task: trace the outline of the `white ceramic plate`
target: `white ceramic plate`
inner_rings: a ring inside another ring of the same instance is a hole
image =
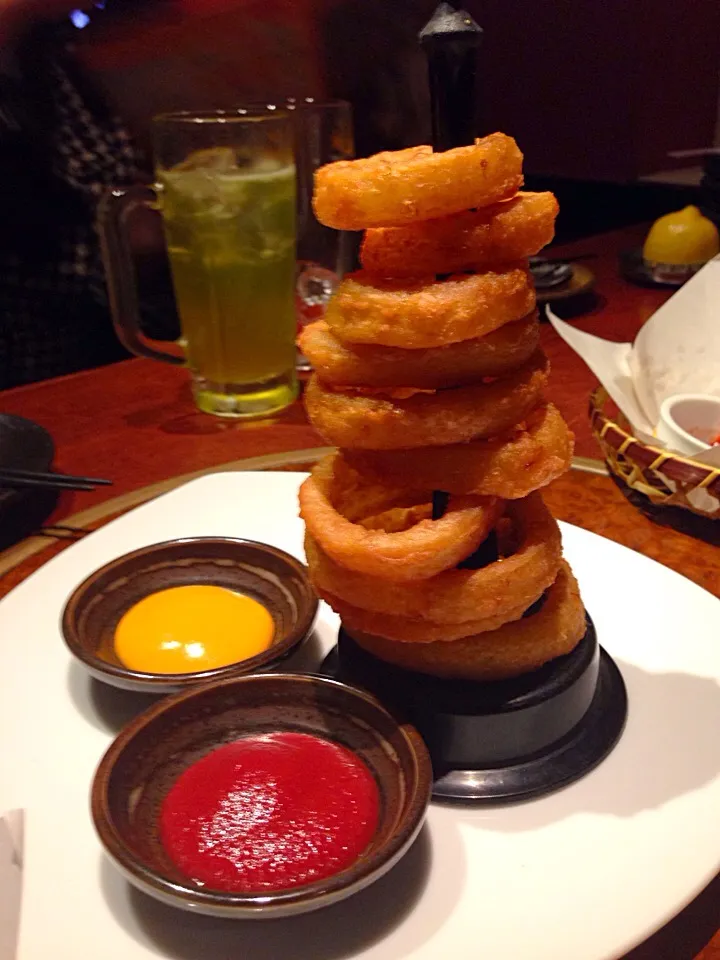
[[[19,960],[137,960],[156,956],[192,960],[331,960],[360,957],[370,960],[508,958],[515,960],[607,960],[618,957],[664,924],[704,887],[720,867],[720,602],[696,585],[636,553],[577,528],[563,525],[564,545],[603,644],[622,669],[631,704],[626,732],[612,754],[585,779],[547,798],[510,806],[480,809],[433,806],[418,843],[393,872],[363,893],[323,912],[281,921],[217,922],[164,907],[133,891],[104,857],[89,818],[88,793],[95,766],[114,733],[146,700],[91,681],[65,650],[57,622],[66,596],[91,570],[132,548],[177,536],[230,535],[264,540],[302,556],[302,525],[297,515],[296,490],[302,476],[288,473],[226,473],[197,480],[126,515],[51,560],[0,603],[0,810],[27,807],[26,874]],[[333,645],[337,619],[324,608],[304,660],[308,667]]]

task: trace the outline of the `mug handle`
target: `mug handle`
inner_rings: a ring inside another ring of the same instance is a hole
[[[105,267],[112,320],[117,337],[126,349],[135,355],[176,365],[185,365],[185,357],[154,347],[142,331],[135,269],[127,227],[128,220],[139,208],[158,209],[156,192],[150,187],[139,185],[124,189],[115,188],[105,193],[101,199],[98,208],[97,225]]]

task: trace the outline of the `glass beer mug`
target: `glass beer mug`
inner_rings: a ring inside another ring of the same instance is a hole
[[[265,417],[286,408],[297,397],[295,284],[296,266],[296,176],[293,145],[293,122],[288,112],[267,106],[224,111],[166,114],[153,120],[156,185],[109,193],[101,204],[99,222],[114,326],[123,345],[136,355],[188,366],[197,407],[205,412],[224,417]],[[182,334],[183,358],[155,346],[142,334],[135,277],[126,224],[138,205],[160,207]]]

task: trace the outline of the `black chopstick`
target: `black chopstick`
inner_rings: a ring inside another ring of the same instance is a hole
[[[75,490],[92,491],[96,489],[94,485],[58,479],[52,480],[45,478],[26,478],[6,477],[0,471],[0,487],[17,489],[28,488],[38,488],[64,490]]]
[[[8,468],[0,468],[0,486],[17,488],[26,487],[32,487],[79,490],[93,490],[96,486],[109,485],[113,482],[106,479],[53,473],[44,471],[32,471]]]

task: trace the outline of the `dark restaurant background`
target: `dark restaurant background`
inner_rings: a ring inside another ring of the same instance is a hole
[[[545,0],[511,5],[501,0],[466,0],[465,6],[485,30],[482,58],[483,126],[507,129],[522,142],[530,172],[623,181],[668,167],[667,150],[711,144],[717,123],[720,70],[720,5],[714,0],[697,0],[679,5],[673,0]],[[435,7],[435,0],[224,0],[157,0],[145,4],[131,3],[121,21],[98,19],[87,32],[87,58],[124,105],[124,113],[144,128],[154,112],[183,107],[230,104],[244,97],[278,97],[293,89],[300,95],[350,96],[356,103],[362,147],[366,152],[387,145],[373,140],[385,132],[397,147],[425,137],[425,67],[414,36]],[[412,109],[383,128],[383,114],[393,106],[384,99],[395,94]],[[404,89],[384,91],[381,103],[372,102],[389,76]],[[369,105],[374,125],[366,134],[363,118]],[[119,12],[128,0],[108,0]]]
[[[477,134],[501,130],[515,137],[523,148],[526,189],[554,191],[561,205],[554,238],[560,243],[643,222],[699,201],[700,161],[689,160],[679,175],[669,150],[709,146],[718,140],[720,5],[716,0],[697,0],[679,5],[669,0],[539,0],[511,5],[503,0],[465,0],[468,10],[484,29],[477,88]],[[416,36],[437,5],[434,0],[97,0],[68,17],[62,0],[13,0],[18,9],[63,12],[60,23],[46,22],[31,38],[73,39],[77,59],[89,75],[89,101],[102,113],[114,105],[133,156],[133,177],[152,178],[150,132],[152,117],[165,111],[231,107],[247,100],[281,100],[288,96],[347,99],[353,104],[357,153],[361,156],[430,141],[427,65]],[[98,280],[92,304],[86,288],[59,312],[66,327],[59,326],[47,299],[28,310],[11,269],[7,273],[6,333],[0,337],[0,359],[6,358],[0,384],[8,386],[119,359],[126,355],[111,328],[98,249],[91,236],[95,212],[91,203],[84,227],[91,239],[73,249],[92,257]],[[131,241],[135,251],[144,326],[148,335],[174,341],[179,329],[159,217],[134,217]],[[25,212],[7,233],[8,256],[15,257],[23,225],[32,243],[41,235],[28,211],[38,191],[16,191]],[[36,202],[37,216],[55,218],[48,236],[64,236],[70,229],[57,204]],[[49,72],[25,65],[28,114],[39,113],[43,100],[33,93],[36,78]],[[39,275],[20,288],[40,289],[60,266],[54,262],[29,265]],[[124,185],[109,171],[100,182],[84,187],[94,198],[109,186]],[[103,163],[95,146],[67,163]],[[36,66],[49,62],[38,46]],[[23,165],[33,177],[43,164]],[[53,100],[52,82],[42,96]],[[117,162],[116,148],[106,155]],[[40,121],[39,130],[55,129]]]
[[[707,146],[717,140],[720,49],[720,4],[712,0],[678,4],[675,0],[538,0],[510,5],[504,0],[467,0],[465,6],[485,30],[478,94],[480,133],[500,128],[516,137],[523,147],[529,186],[555,188],[564,210],[558,226],[560,239],[647,219],[685,202],[693,192],[684,184],[667,184],[662,172],[679,166],[667,157],[669,150]],[[358,154],[428,141],[426,66],[415,36],[436,5],[435,0],[161,0],[140,4],[126,0],[108,0],[108,10],[78,35],[80,53],[144,143],[152,116],[165,110],[229,106],[243,99],[278,98],[285,95],[345,97],[354,103]],[[637,182],[650,174],[661,180],[636,187]]]

